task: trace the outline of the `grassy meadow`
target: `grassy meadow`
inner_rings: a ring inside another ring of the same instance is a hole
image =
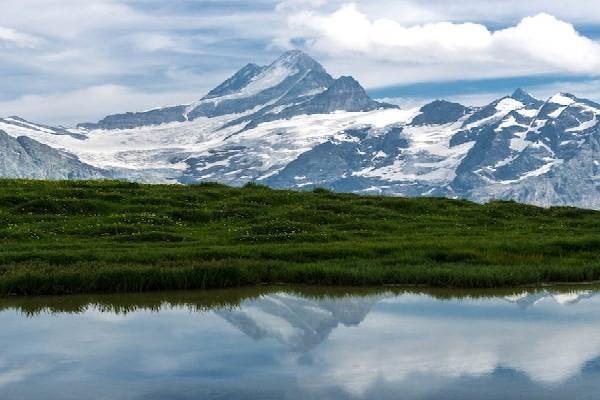
[[[281,283],[342,286],[419,285],[439,287],[483,288],[563,282],[584,282],[600,280],[600,212],[561,207],[547,209],[510,202],[492,202],[483,206],[469,201],[432,198],[415,199],[338,194],[320,189],[310,192],[279,191],[256,185],[234,188],[215,184],[183,185],[146,185],[113,181],[44,181],[0,180],[0,295],[21,295],[150,291],[219,288]]]

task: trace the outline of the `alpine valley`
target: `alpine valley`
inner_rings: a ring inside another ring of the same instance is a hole
[[[483,107],[474,107],[438,100],[417,109],[406,110],[371,99],[357,81],[351,77],[334,78],[317,62],[303,52],[290,50],[268,66],[248,64],[201,99],[190,104],[108,116],[96,123],[83,123],[72,129],[35,124],[16,117],[0,118],[0,176],[39,179],[122,179],[143,182],[190,184],[209,180],[235,186],[255,181],[272,187],[305,190],[323,186],[336,191],[389,195],[458,197],[483,202],[493,199],[509,199],[543,206],[563,205],[600,209],[600,105],[564,92],[545,100],[537,99],[520,89]]]

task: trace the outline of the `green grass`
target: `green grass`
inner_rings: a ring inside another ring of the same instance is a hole
[[[600,212],[560,207],[546,209],[509,202],[494,202],[482,205],[462,200],[427,198],[414,199],[337,194],[324,190],[310,192],[276,191],[255,184],[237,189],[210,183],[192,186],[168,185],[144,185],[112,181],[98,182],[57,182],[0,180],[0,295],[17,295],[149,291],[235,287],[274,283],[369,286],[414,284],[441,287],[482,288],[561,282],[583,282],[600,280]]]

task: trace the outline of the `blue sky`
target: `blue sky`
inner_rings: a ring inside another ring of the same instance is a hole
[[[582,97],[600,100],[600,0],[581,0],[567,4],[564,0],[426,0],[382,0],[378,1],[306,0],[2,0],[0,7],[0,46],[3,83],[0,95],[0,115],[19,115],[35,121],[67,125],[98,119],[107,114],[194,101],[247,62],[267,64],[288,48],[301,48],[314,56],[334,75],[354,75],[376,98],[385,98],[407,107],[438,97],[478,105],[522,86],[542,98],[558,91],[570,91]]]

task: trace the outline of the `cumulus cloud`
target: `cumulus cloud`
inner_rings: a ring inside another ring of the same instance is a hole
[[[463,21],[467,20],[490,21],[505,23],[509,23],[528,15],[534,15],[544,12],[575,23],[596,23],[600,21],[600,3],[595,0],[581,0],[570,2],[567,7],[564,0],[488,0],[484,1],[478,0],[430,0],[426,2],[418,0],[409,0],[401,2],[385,0],[372,3],[369,8],[369,12],[382,16],[388,16],[390,12],[397,16],[395,3],[412,5],[414,7],[428,9],[432,14],[449,21]]]
[[[407,26],[389,18],[371,19],[359,10],[355,4],[349,4],[330,14],[320,14],[309,10],[289,17],[289,26],[308,39],[311,50],[332,56],[357,55],[381,62],[397,63],[402,70],[402,64],[440,65],[445,69],[461,66],[455,71],[463,78],[470,73],[477,74],[484,67],[498,76],[512,76],[522,74],[560,73],[597,74],[600,69],[600,43],[581,35],[571,24],[544,13],[522,19],[517,25],[493,31],[481,24],[441,22]]]
[[[483,21],[498,24],[511,24],[529,15],[534,15],[544,12],[574,23],[593,24],[600,22],[600,3],[595,0],[579,0],[571,3],[566,8],[564,0],[470,0],[427,0],[380,0],[376,1],[368,0],[354,0],[365,13],[373,18],[388,18],[393,15],[395,20],[404,24],[419,24],[443,21],[457,22],[472,21]],[[281,2],[285,6],[294,5],[298,9],[314,9],[318,8],[331,12],[350,1],[346,0],[310,1],[286,0]]]

